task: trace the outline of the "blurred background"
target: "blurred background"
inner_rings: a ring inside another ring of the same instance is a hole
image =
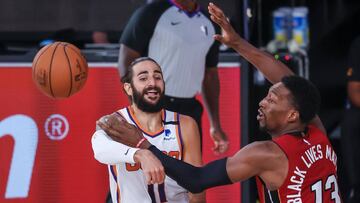
[[[105,200],[108,189],[108,180],[106,167],[96,162],[91,151],[90,140],[96,120],[102,115],[113,111],[120,106],[128,104],[121,90],[116,66],[119,45],[118,41],[125,26],[134,10],[151,1],[137,0],[60,0],[56,1],[36,0],[0,0],[0,89],[1,93],[0,132],[0,202],[97,202]],[[343,195],[349,192],[348,178],[342,162],[340,125],[346,103],[346,76],[348,52],[352,42],[360,33],[360,0],[276,0],[272,1],[258,0],[213,0],[225,11],[236,30],[253,44],[267,51],[288,65],[298,74],[309,79],[319,88],[322,98],[320,117],[324,123],[331,141],[338,155],[339,182]],[[257,104],[265,94],[269,85],[260,74],[256,72],[238,55],[226,47],[220,46],[220,63],[221,101],[220,99],[221,121],[233,144],[227,156],[237,151],[241,146],[256,140],[268,139],[268,136],[257,131],[256,114]],[[31,81],[31,62],[37,51],[43,46],[54,41],[64,41],[72,43],[80,48],[90,64],[90,75],[85,89],[73,97],[65,100],[52,100],[39,93]],[[32,146],[35,150],[29,177],[24,184],[13,169],[15,160],[14,155],[16,139],[10,134],[17,134],[12,128],[18,128],[19,122],[29,122],[29,136],[35,134]],[[233,187],[210,191],[208,195],[208,202],[255,202],[257,197],[253,182],[251,180]],[[70,129],[66,138],[55,142],[48,138],[46,122],[59,113],[66,118],[60,122],[69,123]],[[206,162],[219,158],[210,151],[211,141],[204,139],[204,158]],[[9,189],[23,187],[22,195],[10,196]],[[18,115],[25,115],[15,122],[4,122],[9,118]],[[199,0],[200,5],[206,10],[207,0]],[[204,128],[208,128],[208,119],[204,117]],[[29,120],[35,121],[33,126]]]

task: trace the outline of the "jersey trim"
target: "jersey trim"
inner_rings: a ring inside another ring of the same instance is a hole
[[[166,203],[164,202],[168,202],[166,198],[165,191],[165,186],[163,182],[162,184],[160,184],[158,185],[159,195],[160,201]]]
[[[120,203],[120,190],[117,179],[117,169],[116,165],[112,165],[110,166],[109,167],[110,171],[116,183],[116,197],[117,203]]]
[[[284,148],[283,150],[283,147],[275,141],[274,140],[270,140],[277,145],[285,155],[288,161],[288,169],[286,177],[283,182],[279,188],[281,188],[285,183],[287,179],[287,177],[288,179],[290,175],[289,170],[291,166],[290,165],[290,160],[287,153],[286,152]],[[285,135],[287,135],[286,133]]]
[[[271,196],[271,200],[275,203],[281,203],[279,192],[279,190],[276,190],[272,191],[268,190],[269,196]]]
[[[155,185],[152,184],[148,185],[148,192],[151,199],[152,203],[156,203],[156,201],[154,191],[154,186]]]
[[[256,178],[256,182],[258,190],[258,192],[260,203],[281,203],[280,192],[279,190],[275,190],[271,191],[267,189],[265,183],[261,178],[262,177],[257,176]]]
[[[178,122],[178,126],[176,128],[176,133],[179,147],[180,151],[180,156],[181,154],[180,160],[183,160],[184,154],[184,148],[182,136],[181,132],[180,115],[179,113],[175,113],[174,116],[175,118],[174,119]]]
[[[263,184],[261,181],[260,177],[258,176],[256,176],[256,184],[258,192],[259,200],[260,203],[265,203],[265,194]]]
[[[126,107],[126,109],[130,119],[131,119],[142,132],[151,137],[155,137],[161,135],[164,131],[164,126],[161,127],[159,131],[153,133],[151,132],[146,131],[140,124],[140,123],[137,119],[135,115],[133,113],[130,106]],[[166,115],[164,110],[162,110],[162,120],[164,120],[166,119]]]
[[[196,3],[196,8],[192,11],[190,12],[184,9],[185,8],[173,0],[168,0],[168,2],[179,9],[183,12],[187,14],[187,16],[191,18],[198,13],[199,13],[200,9],[200,7],[198,3]]]

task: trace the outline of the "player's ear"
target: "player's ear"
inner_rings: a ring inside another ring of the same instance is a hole
[[[125,83],[123,84],[124,90],[128,96],[132,96],[133,95],[133,91],[131,86],[130,83]]]
[[[288,115],[288,121],[291,123],[298,121],[300,118],[299,112],[295,110],[291,110]]]

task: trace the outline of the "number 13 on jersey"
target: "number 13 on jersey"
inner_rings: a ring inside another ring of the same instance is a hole
[[[315,203],[322,203],[323,201],[323,197],[326,198],[323,193],[331,191],[330,192],[330,199],[334,201],[336,203],[341,203],[341,199],[339,194],[339,190],[336,177],[335,175],[331,175],[327,177],[325,184],[324,185],[322,180],[320,180],[311,185],[311,191],[315,193]]]

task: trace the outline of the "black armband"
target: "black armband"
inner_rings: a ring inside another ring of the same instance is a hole
[[[166,174],[173,179],[180,185],[192,193],[199,193],[206,189],[217,186],[231,184],[233,184],[228,176],[226,169],[226,164],[227,158],[225,158],[211,162],[206,165],[202,167],[196,167],[194,166],[174,158],[167,156],[154,146],[153,145],[148,148],[161,162],[165,169]]]

